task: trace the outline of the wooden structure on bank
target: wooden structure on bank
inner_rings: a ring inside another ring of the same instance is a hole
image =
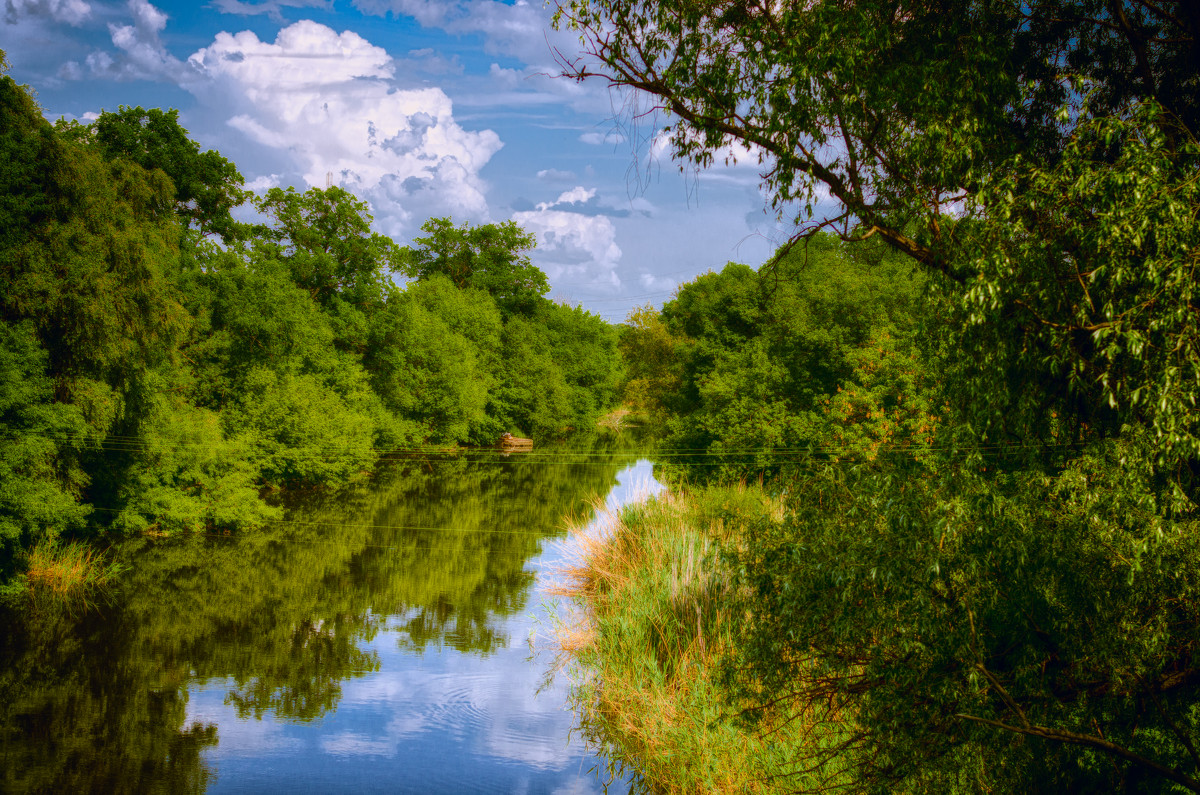
[[[520,452],[531,451],[533,447],[533,440],[528,438],[515,437],[510,433],[505,432],[500,438],[498,442],[499,449],[504,452]]]

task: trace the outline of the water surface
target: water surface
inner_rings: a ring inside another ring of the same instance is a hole
[[[649,463],[602,446],[507,457],[481,455],[412,464],[362,493],[296,506],[279,525],[252,533],[137,540],[119,550],[128,570],[108,603],[88,611],[39,610],[7,618],[0,660],[0,787],[7,792],[599,792],[595,760],[570,733],[576,720],[565,706],[565,681],[546,682],[550,659],[530,639],[547,633],[543,573],[560,557],[565,515],[587,516],[589,496],[609,494],[609,504],[627,500],[634,484],[651,482]]]

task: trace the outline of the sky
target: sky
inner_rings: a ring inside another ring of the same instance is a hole
[[[553,9],[536,0],[202,0],[5,0],[0,37],[14,80],[32,87],[47,118],[88,119],[123,105],[179,109],[181,123],[204,149],[215,149],[236,164],[251,188],[340,186],[369,202],[377,230],[407,245],[427,218],[449,216],[458,224],[515,221],[538,238],[531,259],[550,277],[551,296],[619,323],[635,305],[662,305],[680,284],[734,260],[758,267],[785,238],[760,190],[759,165],[751,159],[697,173],[672,160],[659,134],[668,118],[633,114],[647,102],[611,91],[602,81],[580,83],[560,77],[555,54],[578,56],[578,37],[550,26]]]

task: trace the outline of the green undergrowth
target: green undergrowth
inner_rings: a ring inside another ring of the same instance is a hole
[[[721,665],[733,649],[742,616],[736,615],[732,579],[719,562],[717,547],[734,542],[742,522],[781,519],[781,504],[754,488],[728,487],[667,494],[631,505],[616,514],[600,510],[595,521],[572,528],[576,558],[561,571],[555,592],[570,599],[576,612],[558,625],[557,639],[573,679],[572,698],[583,738],[607,759],[609,780],[631,777],[635,792],[772,792],[784,781],[789,789],[835,785],[839,779],[836,756],[820,753],[835,748],[844,733],[838,716],[807,710],[785,698],[753,724],[743,720],[743,705],[733,703],[721,680]],[[820,761],[805,773],[788,764],[797,745],[810,746]]]

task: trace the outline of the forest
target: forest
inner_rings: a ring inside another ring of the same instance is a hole
[[[190,139],[174,111],[124,106],[89,123],[46,121],[28,89],[0,75],[0,592],[12,597],[23,590],[29,577],[68,557],[91,559],[88,545],[127,536],[232,531],[258,526],[279,515],[278,497],[361,482],[389,461],[458,446],[491,446],[504,431],[549,441],[592,426],[615,395],[621,371],[616,328],[583,309],[549,301],[547,277],[526,256],[537,241],[512,222],[472,226],[432,217],[407,247],[373,231],[368,205],[336,186],[251,194],[234,164]]]
[[[672,493],[622,512],[607,538],[583,540],[584,559],[561,588],[582,605],[587,624],[563,644],[583,672],[575,696],[584,735],[646,792],[1200,792],[1200,173],[1200,18],[1192,2],[1133,1],[768,3],[757,0],[574,0],[560,4],[555,24],[577,32],[587,52],[560,65],[568,78],[606,82],[637,118],[666,121],[659,133],[685,169],[739,157],[756,159],[772,209],[797,232],[759,269],[733,263],[682,286],[666,305],[635,310],[621,329],[545,298],[549,285],[524,254],[534,241],[512,222],[471,227],[434,217],[410,247],[372,233],[368,207],[338,188],[248,194],[234,165],[190,141],[172,112],[125,107],[88,125],[46,122],[25,88],[0,80],[0,577],[14,593],[37,554],[70,540],[254,526],[273,517],[278,493],[351,483],[405,452],[489,442],[505,430],[547,440],[593,424],[600,411],[622,400],[658,429],[656,462]]]
[[[671,302],[633,312],[621,342],[629,367],[625,397],[661,423],[672,496],[624,512],[607,540],[582,539],[586,555],[563,589],[584,606],[585,622],[564,635],[581,672],[576,697],[587,735],[646,792],[1200,792],[1200,298],[1195,266],[1200,259],[1200,18],[1190,3],[1061,1],[1025,3],[654,3],[637,0],[579,0],[559,5],[558,25],[579,33],[588,55],[562,63],[564,73],[638,96],[631,113],[665,122],[660,131],[685,169],[748,156],[761,164],[762,188],[797,233],[758,271],[734,263],[682,286]]]

